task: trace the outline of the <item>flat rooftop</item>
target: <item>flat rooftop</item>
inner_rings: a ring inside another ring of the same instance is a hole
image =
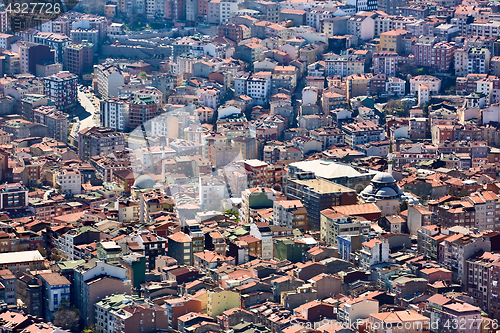
[[[302,185],[307,186],[314,191],[318,193],[328,193],[351,192],[355,192],[354,190],[341,185],[339,185],[321,178],[316,179],[298,180],[289,180]]]
[[[0,264],[12,264],[25,262],[40,261],[44,260],[44,259],[38,250],[37,250],[32,251],[11,252],[7,253],[0,253]]]
[[[301,170],[305,172],[313,172],[316,177],[320,177],[326,179],[330,179],[341,178],[345,177],[352,178],[367,175],[371,173],[374,175],[378,172],[372,171],[374,172],[367,171],[366,173],[362,173],[357,170],[353,167],[348,165],[343,164],[325,160],[310,160],[308,161],[303,161],[292,163],[288,166],[293,167]]]

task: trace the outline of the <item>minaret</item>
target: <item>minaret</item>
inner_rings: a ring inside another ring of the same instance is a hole
[[[390,141],[389,152],[387,156],[388,170],[388,175],[389,173],[392,177],[393,158],[392,147],[392,141]]]
[[[162,171],[161,173],[162,177],[162,181],[161,179],[162,184],[164,184],[166,183],[165,178],[165,146],[163,146],[162,153],[161,161],[162,165]]]

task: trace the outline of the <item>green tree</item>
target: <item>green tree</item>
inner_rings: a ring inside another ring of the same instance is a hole
[[[143,71],[142,70],[139,74],[139,77],[140,79],[145,81],[146,79],[147,81],[147,73]]]
[[[426,102],[428,103],[425,103],[422,109],[423,109],[423,113],[425,117],[428,117],[429,111],[430,102]]]
[[[98,332],[95,326],[96,325],[90,325],[86,327],[82,330],[82,333],[96,333]]]
[[[421,75],[425,75],[428,74],[428,69],[425,67],[420,67],[415,70],[415,76]]]
[[[61,255],[57,249],[53,248],[50,251],[50,260],[54,261],[58,261],[64,259],[62,255]]]
[[[400,208],[400,212],[402,212],[408,209],[408,205],[406,201],[402,201],[404,202],[401,202],[399,208]]]
[[[62,303],[57,311],[54,316],[54,325],[60,327],[64,330],[68,330],[74,333],[80,332],[80,325],[79,323],[80,319],[80,315],[79,310],[75,307],[69,308],[69,303]]]
[[[105,4],[103,0],[90,0],[86,8],[86,13],[89,14],[104,15],[104,6]]]
[[[236,222],[239,222],[239,214],[236,210],[236,212],[231,210],[232,209],[229,209],[225,211],[225,213],[231,216],[234,216],[236,218]]]
[[[44,258],[47,258],[47,251],[44,247],[40,246],[37,249]]]

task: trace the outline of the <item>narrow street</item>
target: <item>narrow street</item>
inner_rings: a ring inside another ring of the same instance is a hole
[[[99,126],[100,121],[99,116],[99,110],[96,109],[92,102],[89,98],[84,92],[78,91],[78,98],[79,96],[81,106],[84,108],[85,112],[79,115],[78,116],[80,120],[80,129],[88,127]]]

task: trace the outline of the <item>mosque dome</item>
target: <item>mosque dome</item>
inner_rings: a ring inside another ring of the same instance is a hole
[[[377,196],[384,197],[394,197],[398,195],[395,190],[389,187],[384,187],[380,189],[379,189],[377,193]]]
[[[366,201],[371,202],[378,200],[397,199],[401,199],[403,191],[397,184],[393,176],[387,173],[380,172],[376,175],[373,178],[370,185],[367,186],[359,195]]]
[[[379,183],[394,183],[395,181],[395,180],[391,174],[381,172],[374,176],[374,177],[372,180],[372,182]]]
[[[156,183],[151,176],[145,175],[140,175],[135,181],[133,187],[140,189],[150,189],[155,187]]]

